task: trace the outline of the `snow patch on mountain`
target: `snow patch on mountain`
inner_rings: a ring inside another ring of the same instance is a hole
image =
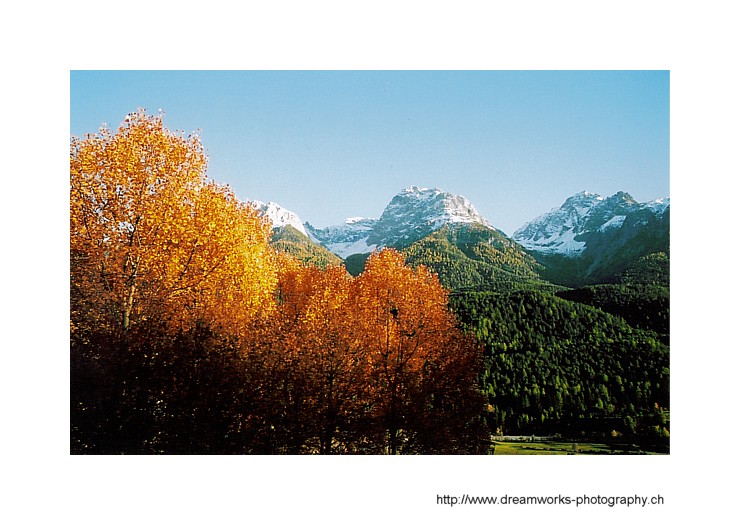
[[[344,259],[351,255],[356,254],[370,253],[379,247],[373,244],[369,245],[368,246],[366,238],[362,238],[352,242],[337,242],[326,245],[327,248],[333,253]]]
[[[372,218],[352,217],[345,220],[345,222],[339,225],[330,226],[322,229],[318,229],[306,222],[306,228],[310,237],[325,247],[330,251],[343,258],[356,253],[370,253],[377,247],[367,243],[367,239],[374,226],[378,220]]]
[[[412,186],[405,189],[395,196],[386,207],[369,237],[369,243],[381,246],[392,246],[401,243],[409,243],[428,235],[447,224],[476,223],[490,227],[488,221],[480,215],[467,198],[449,193],[436,188],[424,188]]]
[[[385,218],[401,219],[407,222],[426,223],[437,229],[445,224],[454,223],[478,223],[488,225],[488,221],[480,214],[466,197],[445,192],[437,188],[421,188],[414,185],[405,189],[393,198],[381,216],[381,221]],[[421,216],[414,216],[414,212],[422,212]]]
[[[626,218],[626,215],[617,215],[612,218],[602,225],[599,229],[599,231],[604,232],[610,229],[614,229],[621,228]]]
[[[644,207],[653,210],[657,214],[662,214],[666,209],[670,207],[670,200],[669,196],[664,198],[660,198],[643,204]]]
[[[567,199],[561,207],[555,208],[533,220],[514,232],[512,238],[525,248],[545,253],[555,253],[572,256],[578,255],[585,247],[585,243],[576,240],[576,236],[581,232],[593,208],[605,200],[600,195],[583,191]]]
[[[263,216],[267,217],[271,221],[273,228],[277,228],[290,225],[297,230],[307,236],[309,235],[300,218],[294,213],[273,202],[266,203],[256,200],[247,202],[252,206]]]

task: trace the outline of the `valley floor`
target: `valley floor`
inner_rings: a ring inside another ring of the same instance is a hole
[[[530,441],[521,440],[493,439],[491,453],[495,455],[623,455],[662,454],[658,452],[641,450],[637,445],[631,444],[589,442],[560,441],[536,437]]]

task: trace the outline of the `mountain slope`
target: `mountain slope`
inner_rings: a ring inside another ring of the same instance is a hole
[[[624,319],[595,307],[567,300],[548,293],[526,291],[505,294],[468,293],[451,296],[451,306],[461,321],[485,346],[482,381],[489,408],[486,418],[493,433],[499,429],[504,434],[561,434],[576,437],[591,434],[595,437],[613,435],[613,430],[632,437],[645,448],[667,452],[669,447],[670,415],[670,350],[653,331],[634,328]]]
[[[336,266],[342,264],[342,259],[322,246],[312,241],[305,235],[297,230],[291,225],[288,225],[273,229],[273,236],[270,243],[279,251],[291,255],[303,263],[321,268],[325,268],[329,266]]]
[[[274,243],[281,249],[313,264],[336,264],[343,259],[349,272],[356,275],[361,272],[369,254],[383,247],[393,247],[403,251],[412,266],[424,264],[438,273],[444,285],[454,289],[499,290],[526,287],[547,287],[549,281],[557,286],[578,287],[593,284],[619,282],[625,272],[633,279],[641,279],[640,272],[652,273],[643,279],[668,281],[670,198],[640,204],[624,191],[607,198],[592,193],[582,192],[567,199],[562,206],[538,217],[521,228],[510,238],[490,224],[465,197],[434,189],[410,186],[393,197],[379,218],[351,218],[339,225],[320,229],[301,222],[297,215],[273,203],[252,203],[275,225]],[[664,259],[645,259],[657,253],[663,254]]]
[[[437,273],[442,284],[447,288],[458,291],[467,290],[508,291],[516,289],[544,289],[553,290],[558,288],[543,280],[539,275],[543,268],[517,244],[497,230],[481,224],[448,224],[431,234],[402,249],[408,264],[412,266],[424,265]]]
[[[619,274],[618,282],[621,284],[644,285],[654,285],[669,288],[670,284],[670,263],[668,254],[663,252],[656,252],[639,258]]]
[[[273,202],[266,203],[254,200],[248,203],[256,209],[259,214],[269,219],[273,226],[273,235],[270,242],[278,251],[292,255],[301,262],[323,268],[333,265],[338,265],[342,263],[341,258],[328,250],[313,239],[299,217],[294,213]]]
[[[500,290],[516,288],[557,288],[542,280],[538,273],[544,269],[517,244],[509,239],[504,233],[491,226],[466,198],[440,190],[411,186],[393,197],[379,219],[349,219],[341,225],[319,230],[307,224],[307,231],[333,252],[345,258],[346,267],[351,274],[356,275],[362,271],[368,254],[375,249],[386,247],[400,249],[411,266],[425,265],[438,274],[443,285],[451,289]]]

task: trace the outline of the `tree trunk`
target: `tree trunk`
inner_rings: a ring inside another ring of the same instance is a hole
[[[129,287],[128,292],[123,304],[122,313],[122,331],[124,334],[128,331],[130,324],[130,319],[133,306],[134,295],[135,291],[135,285],[133,282]]]

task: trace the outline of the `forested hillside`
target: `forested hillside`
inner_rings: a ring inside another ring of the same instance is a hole
[[[592,307],[568,301],[547,293],[527,291],[508,294],[468,293],[452,296],[451,304],[464,325],[486,345],[482,382],[488,405],[487,419],[492,433],[515,434],[545,434],[556,433],[570,436],[623,434],[649,440],[655,446],[667,447],[669,428],[669,349],[655,332],[632,327],[625,320]]]
[[[658,335],[661,341],[668,344],[669,340],[670,301],[668,288],[662,286],[633,284],[611,285],[605,284],[558,292],[558,297],[592,306],[622,318],[633,327],[649,330]]]
[[[415,266],[424,265],[437,273],[443,285],[455,291],[466,290],[503,291],[515,289],[532,288],[553,290],[559,288],[539,277],[542,267],[517,244],[494,229],[476,224],[447,225],[430,235],[402,249],[410,265]]]
[[[341,258],[319,245],[310,241],[306,236],[296,230],[293,226],[288,225],[274,230],[270,243],[279,251],[288,254],[306,264],[323,268],[330,266],[336,266],[342,264]]]

